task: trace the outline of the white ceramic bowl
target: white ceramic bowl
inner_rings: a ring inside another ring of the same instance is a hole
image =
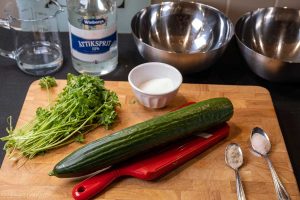
[[[182,82],[182,76],[180,72],[176,68],[164,63],[156,62],[149,62],[137,66],[131,70],[128,76],[128,80],[136,97],[140,103],[146,107],[151,108],[160,108],[164,107],[175,97],[180,86]]]

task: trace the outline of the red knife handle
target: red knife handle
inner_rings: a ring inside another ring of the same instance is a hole
[[[77,200],[85,200],[89,199],[93,197],[101,191],[112,182],[117,178],[121,176],[116,169],[112,169],[96,175],[85,180],[74,186],[72,193],[73,198]]]

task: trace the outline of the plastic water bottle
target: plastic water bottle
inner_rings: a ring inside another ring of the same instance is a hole
[[[73,66],[78,72],[98,76],[107,74],[113,71],[116,67],[118,63],[118,49],[117,38],[116,15],[116,0],[67,0],[69,24],[69,33],[71,50]]]

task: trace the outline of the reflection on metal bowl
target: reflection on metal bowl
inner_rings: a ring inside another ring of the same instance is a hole
[[[221,12],[214,8],[203,4],[191,2],[166,2],[159,4],[155,4],[143,9],[134,16],[131,23],[132,32],[140,54],[146,59],[150,61],[155,61],[164,62],[173,65],[182,72],[186,73],[197,72],[205,69],[212,65],[222,54],[233,35],[233,25],[229,19]]]
[[[235,33],[239,47],[245,59],[249,66],[256,74],[265,79],[272,81],[300,81],[300,11],[295,9],[287,8],[270,7],[270,8],[257,9],[257,10],[247,13],[238,20],[235,27]]]

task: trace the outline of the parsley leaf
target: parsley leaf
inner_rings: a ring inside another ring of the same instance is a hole
[[[45,89],[49,89],[49,88],[57,86],[57,84],[55,78],[50,76],[44,76],[46,77],[42,77],[40,80],[39,84],[41,87],[41,88]]]

